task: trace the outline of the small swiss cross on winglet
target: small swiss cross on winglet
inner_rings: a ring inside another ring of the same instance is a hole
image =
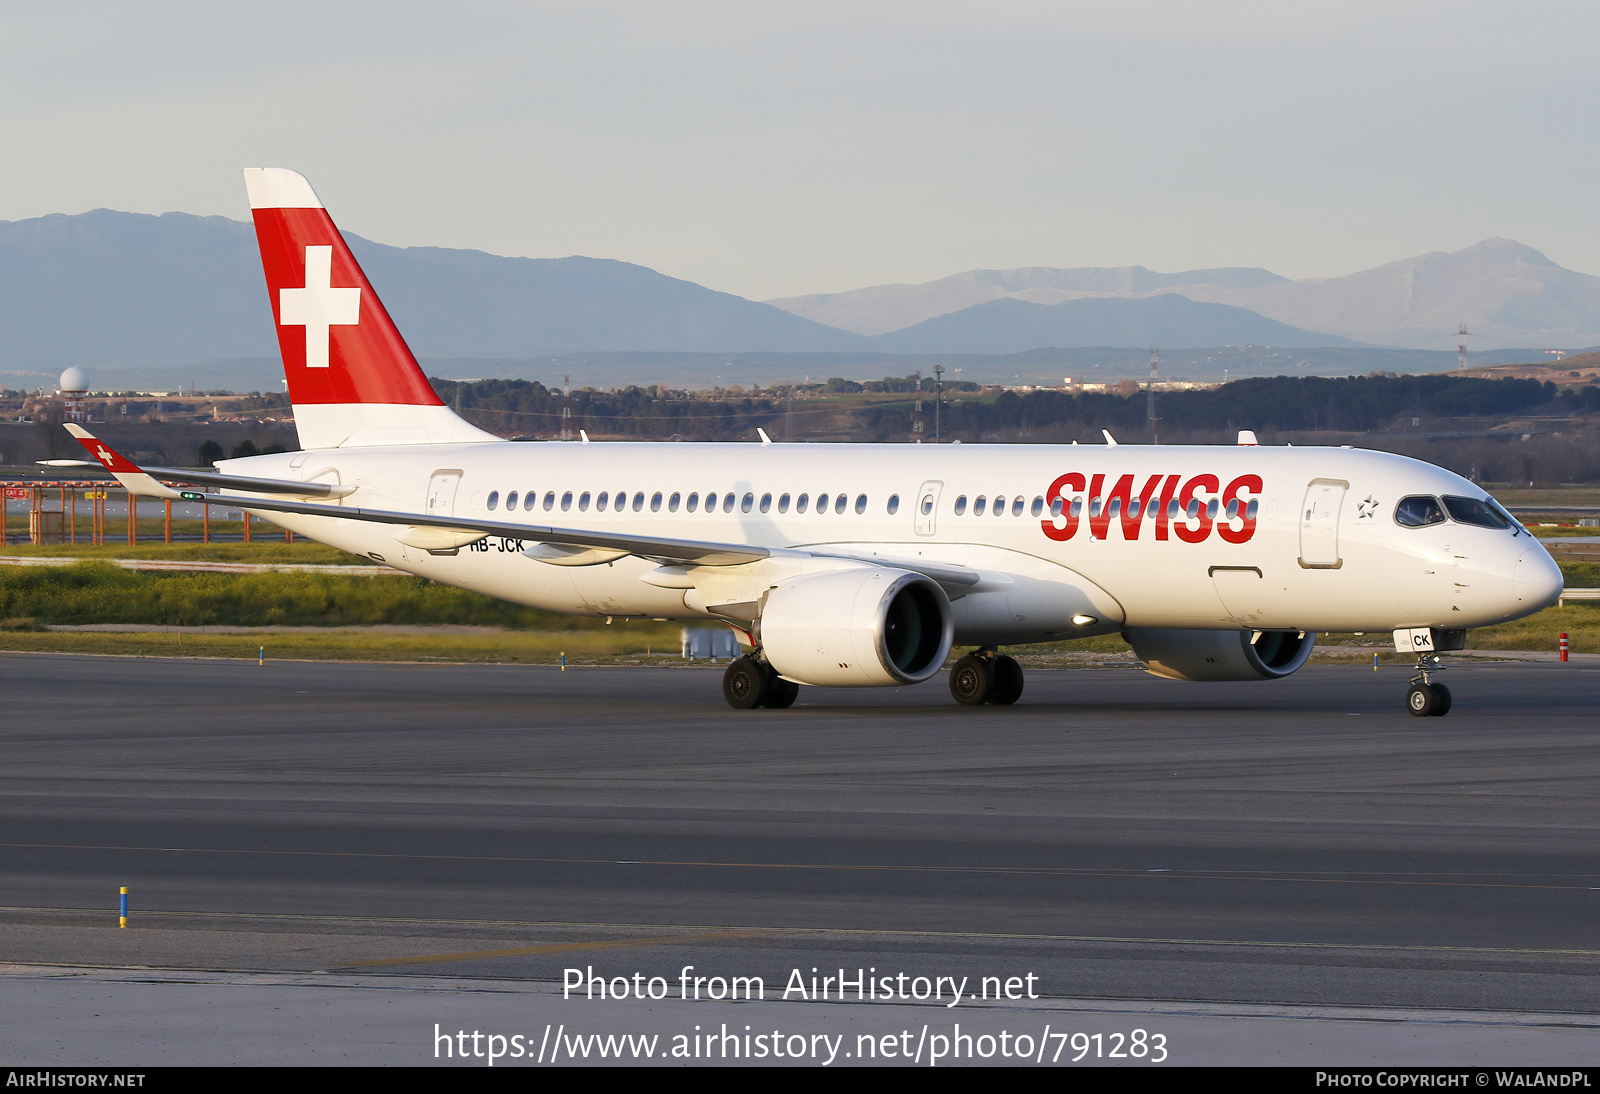
[[[136,466],[109,448],[85,429],[75,424],[69,423],[64,426],[107,470],[115,473],[120,470],[139,470]]]
[[[182,497],[179,493],[161,484],[131,461],[105,444],[82,427],[74,423],[66,423],[64,428],[131,493],[140,496],[176,499]]]

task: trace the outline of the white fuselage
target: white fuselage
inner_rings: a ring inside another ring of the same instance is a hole
[[[573,443],[490,442],[325,449],[225,462],[227,473],[357,485],[340,504],[574,529],[806,550],[814,554],[951,564],[979,571],[981,582],[951,594],[957,644],[1008,644],[1075,637],[1133,627],[1385,631],[1403,627],[1472,628],[1516,618],[1549,604],[1562,585],[1559,570],[1528,533],[1447,522],[1407,528],[1394,521],[1395,502],[1416,495],[1483,497],[1483,490],[1451,472],[1405,457],[1357,449],[1204,446]],[[753,603],[779,579],[820,565],[781,557],[730,567],[701,566],[663,580],[659,562],[632,555],[588,566],[552,565],[521,553],[538,539],[491,538],[444,555],[401,545],[393,525],[262,512],[266,519],[329,544],[444,583],[563,613],[703,619],[719,604]],[[1126,475],[1139,505],[1109,501]],[[1051,517],[1052,487],[1063,495],[1062,513]]]

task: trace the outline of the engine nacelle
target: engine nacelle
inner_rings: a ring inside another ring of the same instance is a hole
[[[1307,631],[1202,630],[1135,628],[1123,632],[1149,673],[1172,679],[1191,681],[1232,681],[1283,678],[1298,670],[1310,656],[1314,643],[1314,633]]]
[[[759,623],[759,638],[767,659],[784,678],[808,684],[831,686],[889,686],[918,683],[935,675],[945,661],[953,641],[953,616],[948,598],[939,584],[920,574],[886,567],[862,567],[788,579],[768,592]]]

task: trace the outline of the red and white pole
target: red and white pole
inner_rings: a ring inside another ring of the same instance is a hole
[[[1567,633],[1561,633],[1559,639],[1560,661],[1564,663],[1568,662],[1569,642]]]

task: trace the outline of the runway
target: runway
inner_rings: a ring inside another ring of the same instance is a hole
[[[740,975],[783,985],[795,969],[1005,979],[1033,975],[1040,1000],[1092,1000],[1592,1014],[1600,985],[1600,718],[1600,671],[1579,665],[1475,662],[1448,673],[1456,707],[1446,719],[1413,719],[1401,709],[1405,670],[1313,665],[1284,682],[1186,686],[1121,668],[1033,672],[1016,708],[957,708],[942,684],[877,692],[805,690],[791,711],[736,712],[723,705],[713,671],[239,662],[0,654],[5,766],[0,772],[0,939],[10,964],[451,978],[556,983],[574,965],[608,976]],[[115,929],[117,888],[130,888],[131,928]]]

